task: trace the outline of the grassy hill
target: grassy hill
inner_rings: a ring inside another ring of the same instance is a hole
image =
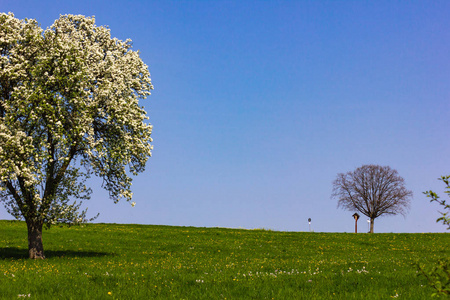
[[[43,261],[32,261],[27,259],[26,223],[14,221],[0,221],[0,299],[30,298],[39,299],[389,299],[393,298],[412,299],[428,299],[432,291],[425,279],[417,275],[416,261],[428,264],[449,256],[450,235],[445,233],[413,234],[359,234],[337,233],[283,232],[259,230],[104,224],[89,224],[82,227],[55,227],[44,232],[44,246],[47,259]]]

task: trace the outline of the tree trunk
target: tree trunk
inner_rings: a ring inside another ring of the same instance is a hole
[[[374,233],[374,218],[371,218],[370,221],[370,233]]]
[[[28,235],[28,240],[29,258],[32,259],[45,259],[42,240],[42,232],[43,224],[39,222],[27,221]]]

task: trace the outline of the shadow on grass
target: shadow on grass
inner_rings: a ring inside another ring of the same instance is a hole
[[[110,255],[114,254],[104,252],[86,251],[61,250],[45,250],[44,248],[44,253],[46,258],[50,258],[77,257],[81,258],[86,257],[101,257]],[[15,247],[4,247],[0,249],[0,260],[11,259],[28,259],[28,249],[19,248]]]

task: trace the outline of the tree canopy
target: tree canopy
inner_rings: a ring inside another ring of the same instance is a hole
[[[132,50],[131,40],[122,41],[112,37],[107,27],[95,25],[95,18],[78,15],[62,15],[46,30],[41,29],[36,20],[19,20],[11,13],[1,13],[0,21],[0,198],[10,214],[19,219],[24,219],[28,224],[30,257],[43,257],[43,248],[30,240],[30,235],[37,237],[43,226],[62,222],[71,224],[86,221],[86,211],[80,211],[80,204],[74,199],[89,199],[91,191],[85,184],[86,179],[93,174],[103,179],[103,186],[115,203],[121,199],[132,200],[131,175],[136,175],[144,170],[152,149],[151,136],[152,126],[146,123],[147,113],[138,101],[147,97],[153,88],[147,66],[141,59],[138,52]]]
[[[412,196],[412,192],[406,189],[403,178],[399,176],[397,171],[388,166],[370,165],[363,165],[355,170],[345,173],[339,173],[333,184],[333,190],[332,197],[338,198],[338,206],[351,211],[358,211],[371,219],[370,232],[373,232],[374,220],[382,215],[387,214],[387,215],[406,214]]]

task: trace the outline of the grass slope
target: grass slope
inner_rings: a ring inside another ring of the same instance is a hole
[[[445,233],[415,234],[358,234],[336,233],[282,232],[258,230],[105,224],[91,224],[81,227],[55,227],[44,232],[44,246],[47,259],[42,261],[32,261],[27,259],[26,225],[22,222],[12,221],[0,221],[0,299],[30,298],[39,299],[389,299],[393,298],[412,299],[428,299],[431,291],[425,280],[417,275],[413,262],[432,263],[438,259],[449,256],[450,235]]]

